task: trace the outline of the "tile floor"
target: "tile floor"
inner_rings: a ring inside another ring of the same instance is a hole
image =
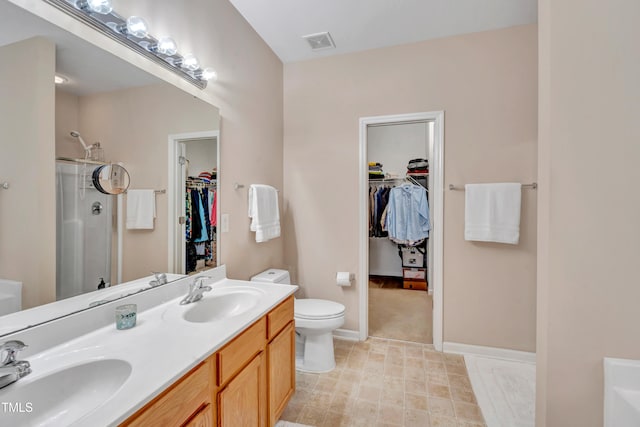
[[[436,352],[432,345],[428,345],[375,338],[371,338],[364,342],[357,342],[335,339],[335,349],[337,368],[328,374],[296,373],[297,390],[280,419],[320,427],[419,426],[476,427],[485,426],[482,414],[477,404],[467,373],[463,356]]]

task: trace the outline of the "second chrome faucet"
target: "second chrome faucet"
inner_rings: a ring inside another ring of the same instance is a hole
[[[190,285],[188,294],[180,301],[180,304],[183,305],[191,303],[198,301],[203,298],[203,293],[212,290],[211,286],[204,285],[204,280],[213,278],[209,276],[197,276]]]

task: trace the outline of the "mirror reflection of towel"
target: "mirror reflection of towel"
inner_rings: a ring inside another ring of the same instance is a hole
[[[265,242],[269,240],[280,236],[280,223],[277,190],[273,187],[265,185],[252,184],[249,189],[249,207],[248,214],[251,219],[250,231],[256,231],[256,242]]]
[[[126,229],[154,229],[154,218],[156,217],[155,192],[153,189],[149,190],[130,190],[127,191],[127,202],[126,225]]]

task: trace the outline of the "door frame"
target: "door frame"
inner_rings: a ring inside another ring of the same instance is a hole
[[[181,153],[180,144],[187,141],[216,138],[217,164],[216,163],[217,173],[217,223],[220,223],[221,202],[220,191],[220,130],[215,130],[207,131],[172,134],[168,136],[168,189],[167,193],[168,225],[168,247],[167,272],[171,273],[184,274],[184,266],[182,262],[185,258],[185,224],[179,224],[178,219],[180,215],[178,208],[184,209],[184,202],[185,192],[183,180],[179,165],[179,160]],[[221,233],[217,232],[216,237],[216,266],[220,266],[221,252]]]
[[[444,111],[434,111],[408,114],[362,117],[359,122],[359,275],[360,279],[359,302],[359,340],[366,340],[368,336],[368,297],[369,245],[368,222],[368,166],[367,153],[368,149],[367,126],[377,124],[400,124],[421,121],[434,122],[434,138],[429,144],[429,197],[433,204],[431,221],[433,227],[430,233],[430,239],[433,239],[433,265],[431,266],[433,273],[433,342],[435,350],[442,351],[443,333],[443,243],[444,195],[443,191],[444,179]]]

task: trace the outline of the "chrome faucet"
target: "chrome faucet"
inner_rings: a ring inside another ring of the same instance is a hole
[[[194,280],[190,285],[189,292],[185,298],[179,304],[183,305],[199,301],[203,297],[202,293],[212,290],[211,286],[204,286],[203,283],[205,279],[213,279],[209,276],[197,276]]]
[[[17,353],[27,347],[23,342],[17,340],[13,340],[0,344],[0,352],[6,352],[6,356],[2,362],[0,362],[0,389],[9,385],[32,372],[29,361],[17,361],[16,359]]]
[[[157,272],[151,272],[155,275],[155,280],[152,280],[148,283],[152,286],[150,287],[155,287],[157,286],[166,284],[168,282],[167,277],[165,273]]]

